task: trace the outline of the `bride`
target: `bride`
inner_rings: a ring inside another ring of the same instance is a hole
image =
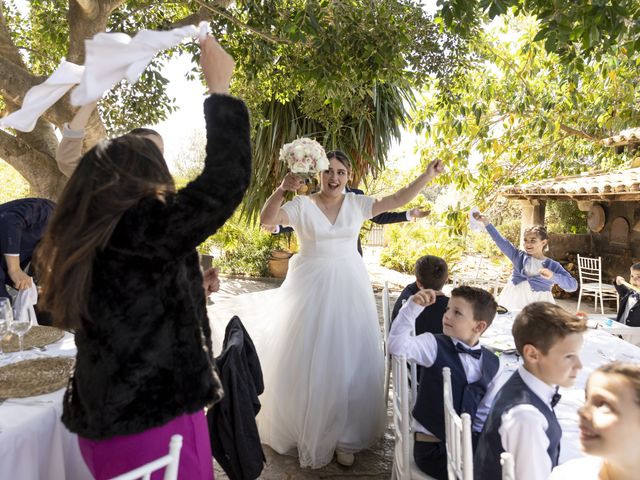
[[[363,222],[379,213],[401,207],[415,197],[427,183],[442,171],[442,163],[436,160],[415,180],[394,194],[380,199],[344,192],[352,169],[345,153],[337,151],[328,153],[329,169],[320,173],[320,192],[309,196],[297,196],[282,206],[285,192],[297,190],[304,182],[290,172],[263,206],[260,222],[266,225],[291,225],[297,233],[300,247],[299,253],[291,258],[287,277],[279,289],[237,296],[214,315],[239,315],[256,344],[263,368],[265,390],[261,398],[262,408],[257,419],[261,440],[280,454],[297,453],[301,467],[319,468],[331,462],[335,450],[339,464],[353,464],[355,452],[367,448],[380,438],[386,425],[386,403],[384,397],[384,360],[375,301],[366,269],[357,249],[357,238]]]

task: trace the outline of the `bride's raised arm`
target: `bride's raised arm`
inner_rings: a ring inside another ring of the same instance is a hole
[[[443,164],[441,160],[433,160],[427,167],[426,171],[419,176],[413,181],[393,194],[382,198],[374,202],[371,216],[375,216],[383,212],[393,210],[401,207],[418,195],[424,186],[441,173],[444,169]]]
[[[274,226],[279,225],[289,225],[289,219],[287,213],[281,207],[284,197],[286,191],[296,191],[302,186],[303,182],[299,177],[292,173],[288,173],[283,180],[281,184],[267,200],[264,205],[260,215],[260,223],[264,225]]]

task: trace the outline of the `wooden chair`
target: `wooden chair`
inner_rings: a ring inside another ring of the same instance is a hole
[[[512,454],[507,452],[503,452],[500,458],[500,462],[502,466],[502,473],[501,480],[515,480],[515,472],[514,459]]]
[[[392,401],[393,413],[393,421],[395,436],[395,442],[393,458],[392,476],[392,480],[408,480],[412,479],[427,480],[434,480],[418,468],[413,459],[413,445],[414,439],[412,435],[410,427],[411,419],[408,380],[408,370],[406,364],[406,357],[394,357],[392,359],[393,383],[393,397]]]
[[[471,432],[471,419],[468,413],[464,413],[460,416],[457,414],[453,405],[450,368],[444,366],[443,371],[443,385],[444,407],[447,461],[448,476],[449,480],[473,480],[473,456]]]
[[[619,297],[614,286],[602,283],[601,264],[601,257],[595,258],[584,257],[577,254],[580,285],[578,302],[576,311],[580,311],[580,305],[582,296],[594,296],[594,309],[597,310],[598,302],[600,299],[601,313],[604,314],[603,299],[616,299],[616,310],[619,310]]]
[[[382,292],[382,310],[383,314],[384,342],[383,341],[385,360],[385,374],[384,393],[385,405],[388,405],[391,371],[391,355],[388,349],[388,339],[391,323],[391,308],[389,295],[388,282],[385,280]]]
[[[164,480],[176,480],[178,473],[180,455],[183,439],[181,435],[176,434],[172,436],[169,445],[169,453],[162,457],[139,467],[131,471],[115,477],[110,480],[138,480],[136,479],[150,480],[152,473],[165,467]]]

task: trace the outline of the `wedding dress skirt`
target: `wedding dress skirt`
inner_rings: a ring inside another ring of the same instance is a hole
[[[319,468],[331,462],[335,449],[346,452],[355,452],[369,447],[379,439],[386,425],[386,403],[384,397],[384,361],[379,324],[372,288],[363,262],[356,249],[356,239],[367,204],[348,193],[336,222],[333,226],[307,197],[295,197],[300,212],[288,213],[300,240],[302,252],[291,257],[287,276],[280,288],[242,295],[209,307],[215,339],[221,340],[226,323],[234,314],[240,317],[256,345],[263,370],[265,390],[260,399],[262,408],[257,418],[261,440],[280,453],[298,454],[301,467]],[[304,242],[311,228],[314,243]]]

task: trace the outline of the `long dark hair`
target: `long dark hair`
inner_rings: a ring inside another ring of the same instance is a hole
[[[93,270],[93,262],[97,252],[105,248],[123,214],[145,197],[153,196],[163,199],[166,193],[174,190],[174,183],[162,154],[152,141],[138,135],[129,134],[100,143],[85,154],[65,187],[51,221],[36,253],[36,264],[42,288],[39,306],[51,314],[55,325],[64,328],[79,328],[83,320],[90,319],[87,309]]]

